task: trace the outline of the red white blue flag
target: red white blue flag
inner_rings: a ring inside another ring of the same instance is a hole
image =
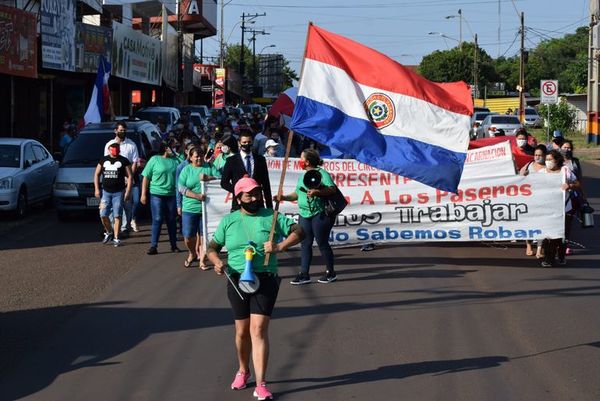
[[[292,130],[336,149],[374,167],[401,175],[442,190],[456,192],[462,172],[469,141],[470,116],[474,110],[469,86],[465,82],[445,83],[431,82],[383,54],[342,36],[327,31],[310,24],[303,69],[291,124]]]
[[[88,108],[84,116],[84,124],[86,125],[92,123],[98,123],[102,121],[102,116],[110,113],[110,94],[108,84],[108,82],[111,70],[111,65],[103,56],[99,56],[99,65],[97,75],[93,89],[92,94]]]

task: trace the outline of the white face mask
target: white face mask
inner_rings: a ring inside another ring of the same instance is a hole
[[[545,163],[547,169],[551,170],[555,168],[556,164],[554,161],[550,161],[546,160]]]
[[[525,146],[527,142],[526,140],[522,139],[517,139],[516,142],[518,147],[520,147],[520,148]]]
[[[221,152],[225,154],[227,154],[231,151],[230,150],[229,146],[225,145],[224,144],[221,148]]]

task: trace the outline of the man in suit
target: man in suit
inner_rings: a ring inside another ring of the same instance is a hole
[[[264,201],[267,208],[273,208],[271,190],[267,164],[264,156],[252,152],[253,142],[253,137],[251,131],[247,130],[241,130],[238,142],[240,152],[227,158],[223,170],[221,181],[221,187],[232,194],[234,193],[234,188],[237,181],[246,175],[256,180],[262,187]],[[240,207],[233,195],[232,198],[232,211],[238,210]]]

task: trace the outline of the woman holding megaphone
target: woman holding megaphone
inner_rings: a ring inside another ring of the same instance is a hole
[[[272,399],[272,395],[266,387],[265,378],[269,351],[268,330],[270,319],[278,293],[280,280],[278,276],[277,258],[273,255],[269,258],[269,263],[264,267],[265,253],[274,254],[285,250],[301,241],[303,235],[301,227],[283,214],[278,214],[275,226],[275,238],[287,237],[282,242],[269,241],[274,210],[264,208],[262,189],[255,180],[246,176],[237,181],[234,187],[234,194],[241,208],[224,217],[220,222],[208,247],[207,254],[209,260],[214,264],[216,274],[226,274],[228,279],[228,297],[234,313],[236,335],[235,339],[239,368],[231,385],[232,390],[244,389],[250,376],[249,363],[252,354],[256,385],[254,396],[261,400]],[[224,245],[228,250],[227,265],[220,258],[218,254]]]
[[[305,237],[301,244],[301,270],[295,279],[289,282],[294,285],[303,285],[311,282],[309,272],[313,254],[312,245],[315,239],[326,262],[326,271],[318,281],[320,283],[328,283],[338,280],[334,268],[334,256],[329,241],[330,232],[336,219],[336,215],[328,215],[325,211],[325,203],[323,198],[336,194],[336,187],[329,173],[321,167],[323,162],[318,151],[314,149],[305,149],[300,156],[300,165],[306,172],[299,177],[295,192],[283,196],[278,201],[297,201],[300,215],[299,223],[304,232]]]

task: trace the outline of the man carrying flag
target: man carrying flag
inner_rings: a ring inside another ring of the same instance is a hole
[[[401,175],[442,190],[456,192],[462,172],[469,140],[470,116],[473,111],[470,88],[465,82],[447,83],[436,83],[429,81],[381,53],[346,38],[321,29],[310,24],[302,73],[291,124],[292,130],[338,150],[374,167]]]

